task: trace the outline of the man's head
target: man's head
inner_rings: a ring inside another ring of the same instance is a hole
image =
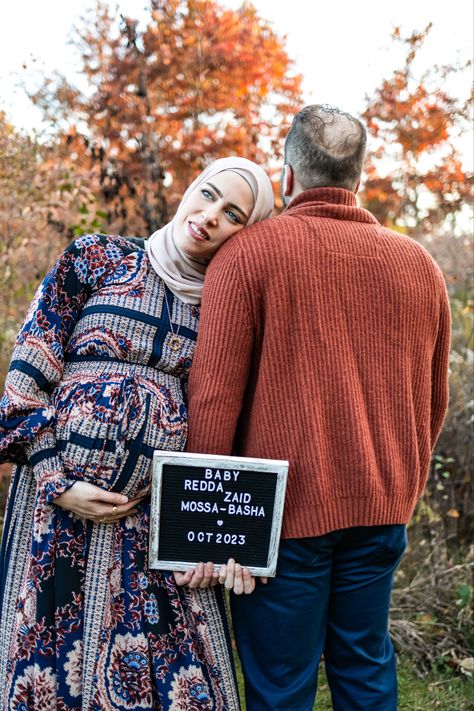
[[[361,122],[349,114],[327,105],[311,105],[302,109],[294,118],[285,143],[285,163],[282,175],[282,196],[285,205],[300,192],[315,187],[340,187],[356,192],[360,181],[366,148],[366,130]]]

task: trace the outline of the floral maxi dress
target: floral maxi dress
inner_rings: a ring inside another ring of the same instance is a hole
[[[145,250],[120,237],[97,235],[78,238],[71,244],[39,287],[16,343],[0,409],[0,453],[2,460],[15,462],[8,499],[0,563],[0,708],[10,711],[45,710],[92,711],[162,709],[173,711],[237,711],[238,706],[222,596],[216,589],[197,591],[176,587],[172,574],[147,569],[151,461],[154,450],[183,450],[187,432],[184,390],[195,344],[199,310],[176,299],[152,269]],[[132,498],[145,496],[136,513],[115,524],[93,524],[51,503],[75,481],[85,481]],[[169,347],[175,333],[183,344],[177,351]]]

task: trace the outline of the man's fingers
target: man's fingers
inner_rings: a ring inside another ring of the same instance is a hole
[[[190,588],[195,588],[199,587],[204,575],[204,565],[201,561],[192,572],[192,576],[188,584]]]
[[[203,578],[199,586],[201,588],[206,588],[210,586],[213,577],[214,567],[212,562],[207,562],[204,567],[204,571]]]
[[[242,567],[239,563],[235,563],[234,570],[234,579],[233,590],[234,594],[239,595],[243,593],[244,589],[243,576]]]
[[[180,571],[174,571],[173,574],[176,584],[180,586],[188,585],[193,575],[193,569],[184,572]]]
[[[247,568],[243,568],[243,590],[244,594],[250,594],[254,591],[255,587],[255,579]]]
[[[234,582],[235,566],[235,562],[231,557],[227,564],[227,573],[225,581],[225,588],[229,590],[233,589]]]
[[[213,563],[209,562],[205,564],[201,562],[194,568],[183,573],[175,571],[173,574],[178,585],[189,585],[190,588],[207,588],[216,585],[218,582],[218,573],[214,569]]]
[[[219,571],[215,570],[212,562],[203,563],[199,563],[194,570],[189,570],[184,573],[176,571],[173,574],[178,585],[187,585],[191,588],[208,588],[220,583],[225,585],[226,589],[231,590],[237,595],[252,593],[255,587],[255,578],[251,575],[250,571],[242,566],[233,559],[229,559],[227,563],[220,566]]]

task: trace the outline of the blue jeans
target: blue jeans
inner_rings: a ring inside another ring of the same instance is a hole
[[[285,540],[281,542],[276,576],[266,586],[258,583],[253,595],[230,596],[235,637],[245,677],[247,711],[311,711],[317,691],[317,676],[320,659],[323,652],[334,711],[397,711],[397,685],[394,649],[388,633],[388,615],[394,574],[407,543],[405,525],[386,525],[338,530],[319,537]]]

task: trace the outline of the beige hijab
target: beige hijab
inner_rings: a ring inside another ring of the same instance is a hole
[[[254,199],[254,206],[246,226],[267,218],[271,215],[274,203],[272,186],[269,178],[261,167],[248,159],[236,157],[217,159],[207,167],[188,188],[184,194],[175,216],[172,221],[152,234],[146,242],[146,250],[153,268],[158,275],[162,278],[173,294],[186,303],[193,304],[200,304],[201,296],[207,263],[200,262],[187,256],[176,246],[173,233],[176,218],[192,191],[218,173],[229,170],[237,173],[246,180],[251,188]]]

